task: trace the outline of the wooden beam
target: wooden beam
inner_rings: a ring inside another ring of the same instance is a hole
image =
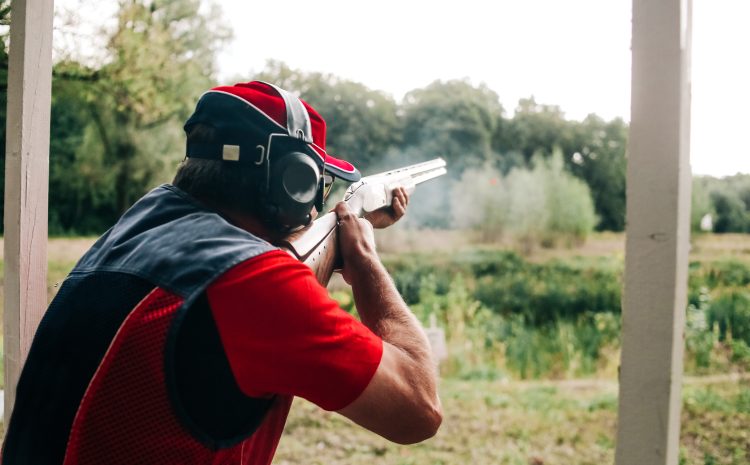
[[[10,47],[9,56],[6,141],[4,217],[4,320],[5,406],[4,420],[7,425],[15,398],[15,390],[19,374],[38,324],[47,305],[46,279],[47,263],[48,168],[51,100],[51,57],[53,0],[13,0],[11,7]]]
[[[691,0],[633,0],[632,74],[632,98],[627,177],[627,226],[624,299],[623,304],[623,343],[621,364],[616,465],[674,465],[678,464],[684,322],[687,300],[687,271],[688,263],[691,174],[689,162],[690,96]]]

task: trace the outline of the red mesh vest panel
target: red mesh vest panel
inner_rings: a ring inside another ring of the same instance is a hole
[[[168,330],[178,309],[182,303],[182,299],[161,289],[155,289],[130,313],[118,331],[86,391],[78,410],[71,430],[64,462],[67,465],[198,464],[229,465],[265,465],[270,464],[291,404],[291,397],[280,397],[267,416],[263,424],[250,438],[231,447],[219,450],[212,450],[193,438],[177,419],[170,402],[165,381],[164,356]]]

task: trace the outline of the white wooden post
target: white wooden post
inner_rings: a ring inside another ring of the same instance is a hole
[[[14,403],[18,376],[37,326],[46,307],[48,184],[48,168],[51,102],[51,57],[53,0],[13,0],[11,15],[7,108],[4,216],[4,326],[5,402],[4,419],[6,426]]]
[[[633,0],[632,77],[632,99],[627,178],[627,223],[625,283],[623,306],[623,343],[621,364],[616,465],[674,465],[678,464],[684,322],[687,291],[691,173],[689,163],[690,93],[691,0]]]

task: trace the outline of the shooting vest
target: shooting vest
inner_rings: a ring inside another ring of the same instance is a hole
[[[275,400],[245,397],[233,378],[204,292],[208,285],[228,269],[275,247],[234,226],[215,213],[207,210],[175,186],[161,185],[139,200],[83,257],[68,276],[40,323],[19,380],[16,400],[3,449],[2,464],[201,464],[254,463],[247,456],[248,442],[264,440],[254,434]]]

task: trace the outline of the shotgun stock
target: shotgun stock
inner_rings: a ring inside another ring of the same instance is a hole
[[[343,199],[354,213],[361,217],[370,212],[391,206],[392,192],[396,187],[404,187],[410,195],[415,189],[416,185],[447,173],[444,160],[438,158],[433,160],[365,177],[348,187]],[[316,219],[311,225],[282,241],[280,245],[287,250],[290,254],[310,267],[322,285],[327,285],[334,270],[341,267],[339,248],[347,245],[338,243],[336,217],[335,213],[331,212]]]

